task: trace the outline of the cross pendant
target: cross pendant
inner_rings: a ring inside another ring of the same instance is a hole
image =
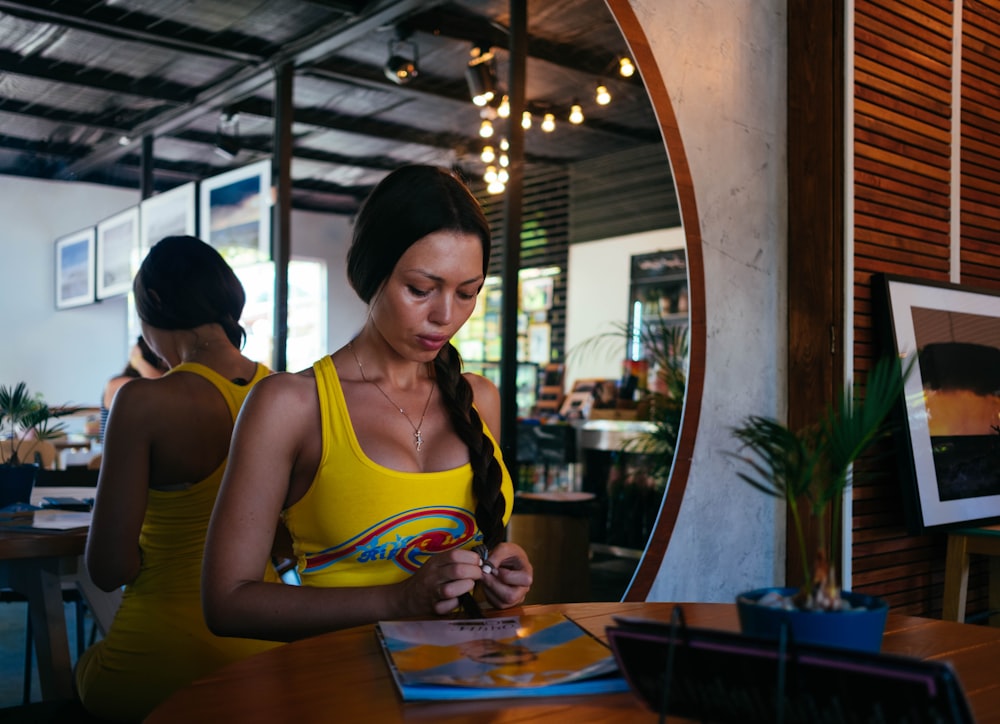
[[[418,452],[421,450],[422,442],[422,437],[419,429],[415,431],[414,430],[415,445]]]

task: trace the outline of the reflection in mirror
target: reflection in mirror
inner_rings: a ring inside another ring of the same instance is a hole
[[[684,397],[689,299],[686,237],[669,161],[652,104],[646,94],[642,62],[632,77],[610,77],[622,67],[635,67],[629,45],[603,1],[574,2],[574,12],[559,16],[558,31],[563,42],[574,47],[615,47],[603,85],[612,99],[605,107],[596,100],[593,75],[580,74],[579,94],[586,127],[563,129],[588,144],[589,153],[565,164],[525,163],[517,336],[519,372],[516,481],[519,492],[510,537],[528,548],[540,581],[553,577],[564,583],[553,591],[537,585],[529,603],[562,600],[620,600],[642,566],[659,566],[644,553],[660,522],[658,515],[672,464]],[[499,373],[502,291],[488,281],[477,311],[456,342],[465,359],[488,376]],[[502,195],[492,195],[484,177],[481,198],[501,240],[504,205]],[[573,355],[569,352],[602,331],[617,336],[614,350]],[[526,158],[545,158],[546,133],[531,132],[525,135]],[[531,383],[554,365],[560,370],[558,384],[535,387],[535,400],[530,399]],[[545,95],[528,59],[527,95],[529,103]],[[532,34],[545,35],[548,10],[528,19]],[[494,257],[498,278],[503,255],[498,248]]]

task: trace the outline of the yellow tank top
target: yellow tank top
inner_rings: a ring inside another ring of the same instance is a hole
[[[413,574],[429,556],[459,547],[472,547],[483,538],[475,523],[471,465],[467,464],[451,470],[429,473],[400,472],[377,464],[365,455],[353,429],[335,366],[328,355],[314,364],[321,414],[322,454],[316,475],[307,493],[282,514],[292,536],[302,585],[325,587],[351,587],[396,583]],[[512,480],[503,464],[499,447],[484,423],[484,432],[494,444],[494,454],[504,471],[501,490],[506,502],[505,524],[511,514],[513,498]]]
[[[112,720],[139,721],[174,691],[228,663],[281,644],[273,642],[216,636],[208,630],[201,608],[201,567],[208,524],[225,468],[225,459],[211,475],[189,488],[174,491],[150,490],[139,541],[143,556],[141,569],[134,581],[125,587],[123,598],[107,636],[84,652],[76,669],[77,690],[84,705],[91,713]],[[207,367],[194,363],[184,363],[172,369],[168,375],[187,370],[212,382],[226,400],[234,420],[251,387],[270,372],[260,363],[252,380],[247,385],[237,385]],[[263,580],[281,582],[274,568],[268,565]]]

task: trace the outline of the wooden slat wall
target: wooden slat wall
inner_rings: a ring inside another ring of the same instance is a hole
[[[963,7],[961,131],[961,155],[960,168],[962,192],[960,209],[961,239],[960,259],[961,279],[964,284],[993,289],[1000,288],[1000,164],[1000,57],[997,52],[1000,41],[1000,3],[971,2],[966,0]]]
[[[879,271],[932,280],[950,280],[953,12],[962,5],[945,0],[856,0],[854,15],[854,229],[854,331],[855,377],[861,380],[881,346],[883,332],[873,319],[871,277]],[[1000,236],[997,232],[1000,137],[999,90],[1000,66],[990,57],[1000,37],[1000,15],[996,4],[966,1],[963,15],[962,120],[961,176],[962,180],[961,270],[963,283],[997,282]],[[940,617],[946,535],[940,532],[914,537],[906,534],[900,481],[890,455],[877,479],[856,485],[853,494],[853,589],[887,598],[894,612]],[[985,567],[977,560],[970,578],[969,616],[986,609]]]
[[[553,360],[561,360],[565,355],[566,283],[569,236],[569,170],[563,166],[534,164],[526,166],[524,175],[520,263],[520,269],[551,266],[557,266],[562,270],[554,279],[552,308],[548,311],[547,320],[551,326],[551,351]],[[494,243],[491,251],[490,274],[501,275],[503,259],[502,243],[505,236],[503,228],[504,195],[488,195],[484,185],[477,180],[471,186],[481,202],[491,227]]]

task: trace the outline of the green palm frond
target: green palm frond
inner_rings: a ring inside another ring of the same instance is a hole
[[[811,514],[819,520],[817,550],[829,553],[829,560],[835,560],[836,540],[826,540],[827,532],[822,524],[823,513],[830,505],[837,516],[843,491],[853,483],[853,464],[876,441],[889,432],[886,420],[903,395],[905,381],[913,369],[914,357],[903,370],[897,357],[879,359],[869,371],[862,395],[860,386],[848,384],[836,406],[830,406],[816,423],[796,432],[774,419],[752,415],[731,432],[741,444],[739,452],[726,454],[737,459],[745,469],[737,472],[738,477],[760,491],[787,500],[797,536],[807,585],[811,584],[816,573],[807,561],[807,548],[797,504],[808,501]],[[837,528],[835,519],[830,534]]]
[[[8,439],[12,441],[10,458],[2,463],[17,465],[22,462],[17,452],[29,437],[41,440],[46,440],[61,436],[65,430],[65,425],[54,420],[80,411],[80,407],[66,406],[55,408],[49,406],[37,395],[32,395],[24,381],[12,386],[0,385],[0,439]]]

